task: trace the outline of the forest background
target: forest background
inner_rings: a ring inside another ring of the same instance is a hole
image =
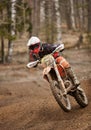
[[[32,35],[37,36],[43,41],[51,44],[52,43],[59,43],[64,42],[64,43],[66,47],[71,46],[71,42],[67,41],[63,39],[64,34],[68,34],[70,37],[74,35],[78,36],[77,37],[75,46],[80,47],[81,43],[85,43],[86,46],[84,46],[85,48],[90,46],[91,42],[91,0],[0,0],[0,62],[3,63],[9,63],[13,61],[14,57],[14,50],[16,50],[18,45],[21,43],[21,47],[19,49],[18,54],[20,54],[23,46],[25,47],[25,50],[23,50],[26,54],[27,50],[26,47],[27,41]],[[24,42],[25,39],[25,44]]]

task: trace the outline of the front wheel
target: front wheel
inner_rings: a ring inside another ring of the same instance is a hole
[[[49,80],[50,86],[53,94],[56,100],[59,105],[65,112],[69,112],[71,110],[71,106],[68,96],[63,94],[60,88],[61,87],[63,86],[59,86],[58,82],[55,80],[51,80],[53,79],[48,78]]]
[[[79,87],[78,87],[76,91],[74,93],[74,97],[78,104],[83,108],[87,106],[88,104],[88,100],[86,95],[83,89]]]

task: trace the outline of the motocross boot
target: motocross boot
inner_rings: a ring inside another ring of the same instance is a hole
[[[80,83],[75,74],[71,67],[70,67],[66,69],[67,75],[69,76],[73,83],[76,88],[80,85]]]

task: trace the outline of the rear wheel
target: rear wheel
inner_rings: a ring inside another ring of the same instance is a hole
[[[87,106],[88,104],[88,100],[86,95],[83,89],[79,87],[78,87],[76,91],[74,93],[74,97],[78,104],[83,108]]]
[[[63,93],[60,88],[63,86],[59,86],[59,84],[56,80],[52,80],[50,75],[49,77],[48,75],[48,77],[50,84],[51,89],[54,96],[56,100],[59,105],[65,112],[69,112],[71,110],[71,106],[68,96],[64,94]]]

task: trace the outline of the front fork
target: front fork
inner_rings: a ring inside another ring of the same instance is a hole
[[[67,94],[67,90],[66,89],[63,81],[58,70],[56,63],[54,63],[54,67],[58,81],[59,82],[59,86],[63,86],[61,87],[60,88],[63,93],[63,95],[66,95]]]

